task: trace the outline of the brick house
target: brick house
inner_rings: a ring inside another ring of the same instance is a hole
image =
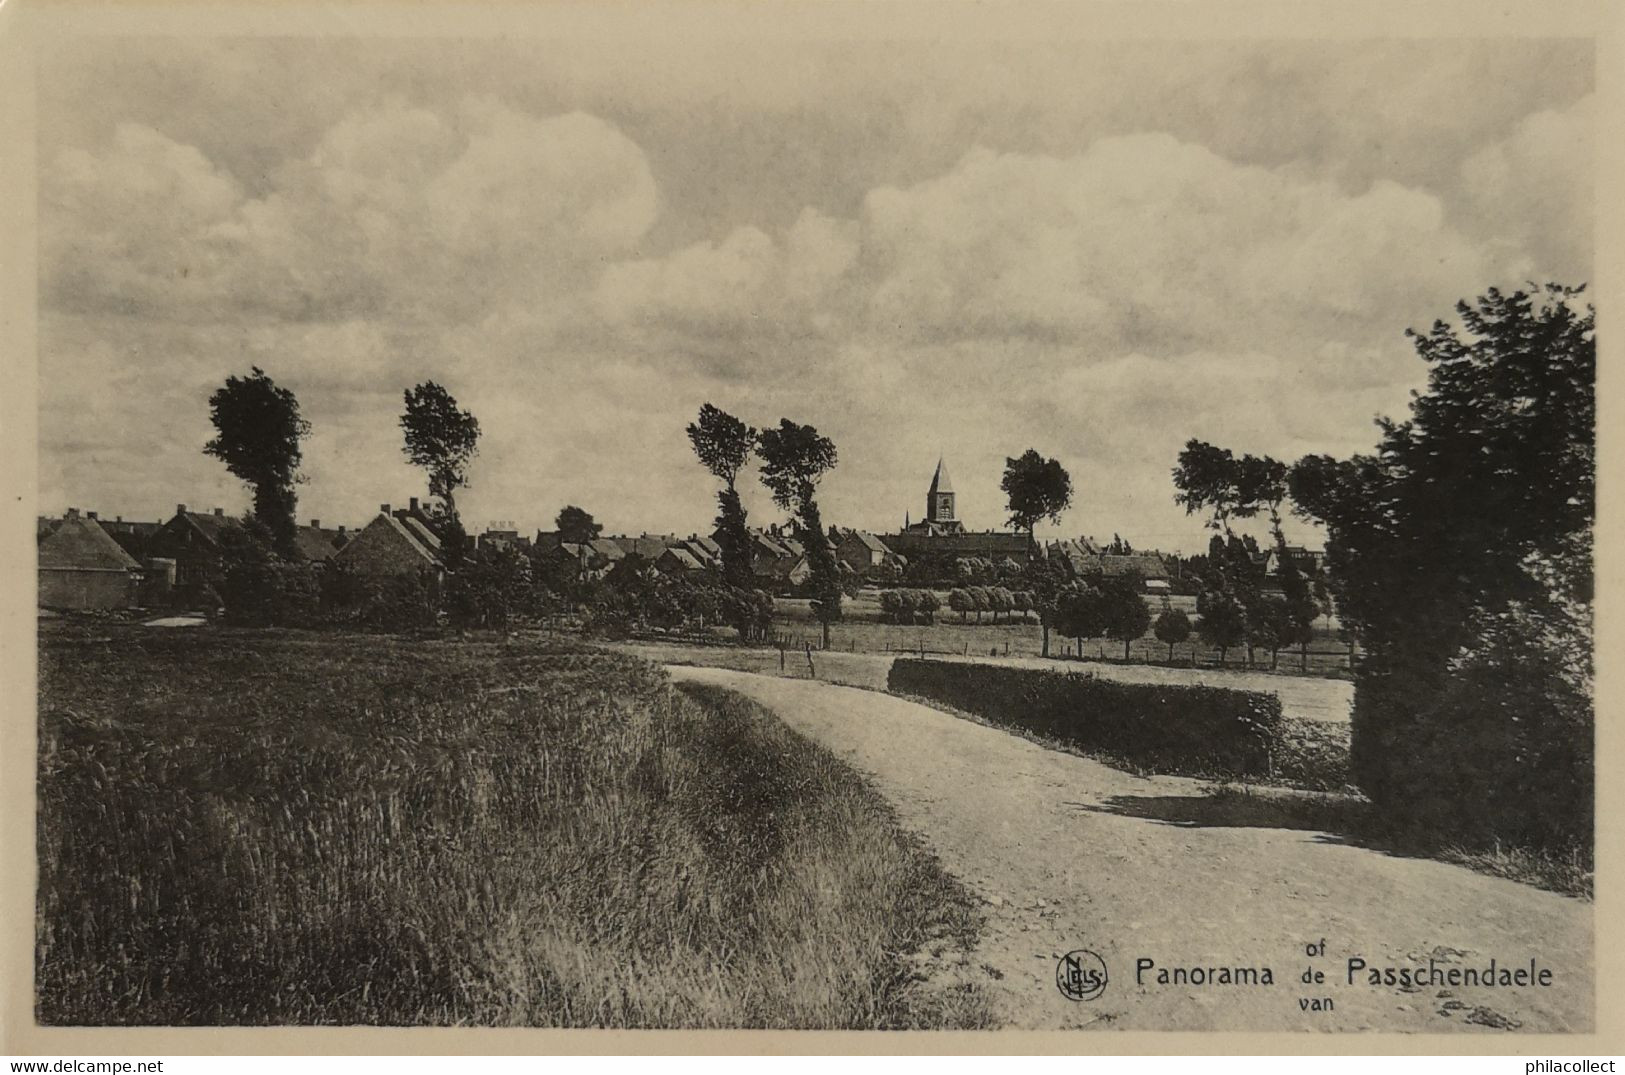
[[[81,516],[76,509],[69,509],[65,517],[47,530],[38,545],[38,603],[41,607],[65,609],[111,609],[132,607],[138,603],[139,587],[142,577],[140,564],[102,529],[94,517]]]
[[[355,535],[333,559],[333,563],[345,566],[359,575],[376,576],[402,575],[429,570],[438,580],[443,574],[438,540],[411,516],[403,518],[391,512],[389,504],[381,505],[378,515]]]
[[[225,514],[218,506],[211,513],[190,512],[185,504],[179,504],[174,515],[149,539],[147,545],[150,556],[174,561],[174,584],[181,588],[214,583],[221,573],[222,540],[227,533],[241,528],[241,520]]]

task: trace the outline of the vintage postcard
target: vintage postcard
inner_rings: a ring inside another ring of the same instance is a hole
[[[215,7],[43,4],[0,12],[8,59],[6,347],[12,469],[7,740],[8,1052],[69,1052],[125,1041],[242,1052],[562,1050],[975,1050],[1585,1051],[1619,1038],[1617,793],[1610,797],[1594,609],[1607,574],[1598,497],[1598,338],[1618,156],[1618,14],[1599,4],[1468,15],[1470,8],[874,4]],[[457,1028],[407,1045],[398,1028]]]

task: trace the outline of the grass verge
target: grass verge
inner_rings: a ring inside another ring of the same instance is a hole
[[[970,949],[979,921],[970,898],[896,823],[885,803],[847,767],[746,701],[713,690],[675,689],[648,663],[565,644],[452,643],[268,632],[154,632],[134,628],[41,639],[36,1016],[51,1025],[521,1025],[655,1027],[983,1027],[991,1019],[979,986],[920,973]]]

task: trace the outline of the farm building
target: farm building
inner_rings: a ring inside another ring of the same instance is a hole
[[[1285,552],[1302,573],[1310,577],[1324,572],[1325,553],[1321,550],[1310,550],[1300,546],[1287,546]],[[1282,558],[1279,549],[1271,548],[1264,555],[1264,574],[1266,578],[1275,579],[1280,575]]]
[[[655,568],[663,574],[670,575],[681,575],[697,573],[705,569],[705,565],[689,550],[680,545],[674,545],[664,550],[654,561]]]
[[[1043,550],[1043,555],[1051,561],[1061,564],[1072,578],[1097,577],[1109,578],[1136,575],[1141,578],[1146,593],[1165,593],[1170,591],[1170,573],[1162,556],[1154,552],[1115,553],[1102,551],[1096,543],[1086,537],[1050,543]]]
[[[152,539],[163,526],[162,522],[127,521],[121,515],[112,520],[102,519],[97,520],[102,529],[111,537],[133,558],[143,563],[154,554],[150,548]],[[93,512],[88,517],[97,518]]]
[[[358,531],[332,561],[337,564],[344,565],[358,574],[376,576],[409,574],[420,571],[431,571],[438,577],[442,572],[438,538],[431,543],[409,515],[405,520],[391,513],[389,504],[381,505],[379,514],[365,527]]]
[[[301,556],[306,560],[315,563],[325,563],[335,558],[350,536],[343,526],[337,529],[321,528],[319,520],[312,519],[307,526],[298,527],[295,533],[295,543]]]
[[[214,508],[211,513],[190,512],[185,504],[179,504],[175,514],[147,541],[150,556],[173,560],[175,567],[175,585],[181,587],[211,583],[219,574],[223,539],[227,533],[240,529],[242,523],[235,517],[227,516],[221,508]]]
[[[44,534],[38,545],[38,602],[41,607],[63,609],[111,609],[131,607],[137,604],[141,574],[140,564],[103,530],[94,518],[81,516],[76,509],[69,509],[67,515]]]
[[[850,565],[857,574],[863,575],[895,558],[895,554],[883,541],[871,533],[854,529],[831,527],[832,537],[838,558]]]

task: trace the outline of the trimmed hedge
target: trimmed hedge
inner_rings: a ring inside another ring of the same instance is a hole
[[[931,699],[979,715],[999,725],[1023,729],[1106,754],[1155,772],[1211,776],[1270,776],[1285,727],[1279,698],[1270,693],[1203,686],[1132,684],[1099,679],[1089,674],[901,657],[893,663],[888,679],[889,691]]]

